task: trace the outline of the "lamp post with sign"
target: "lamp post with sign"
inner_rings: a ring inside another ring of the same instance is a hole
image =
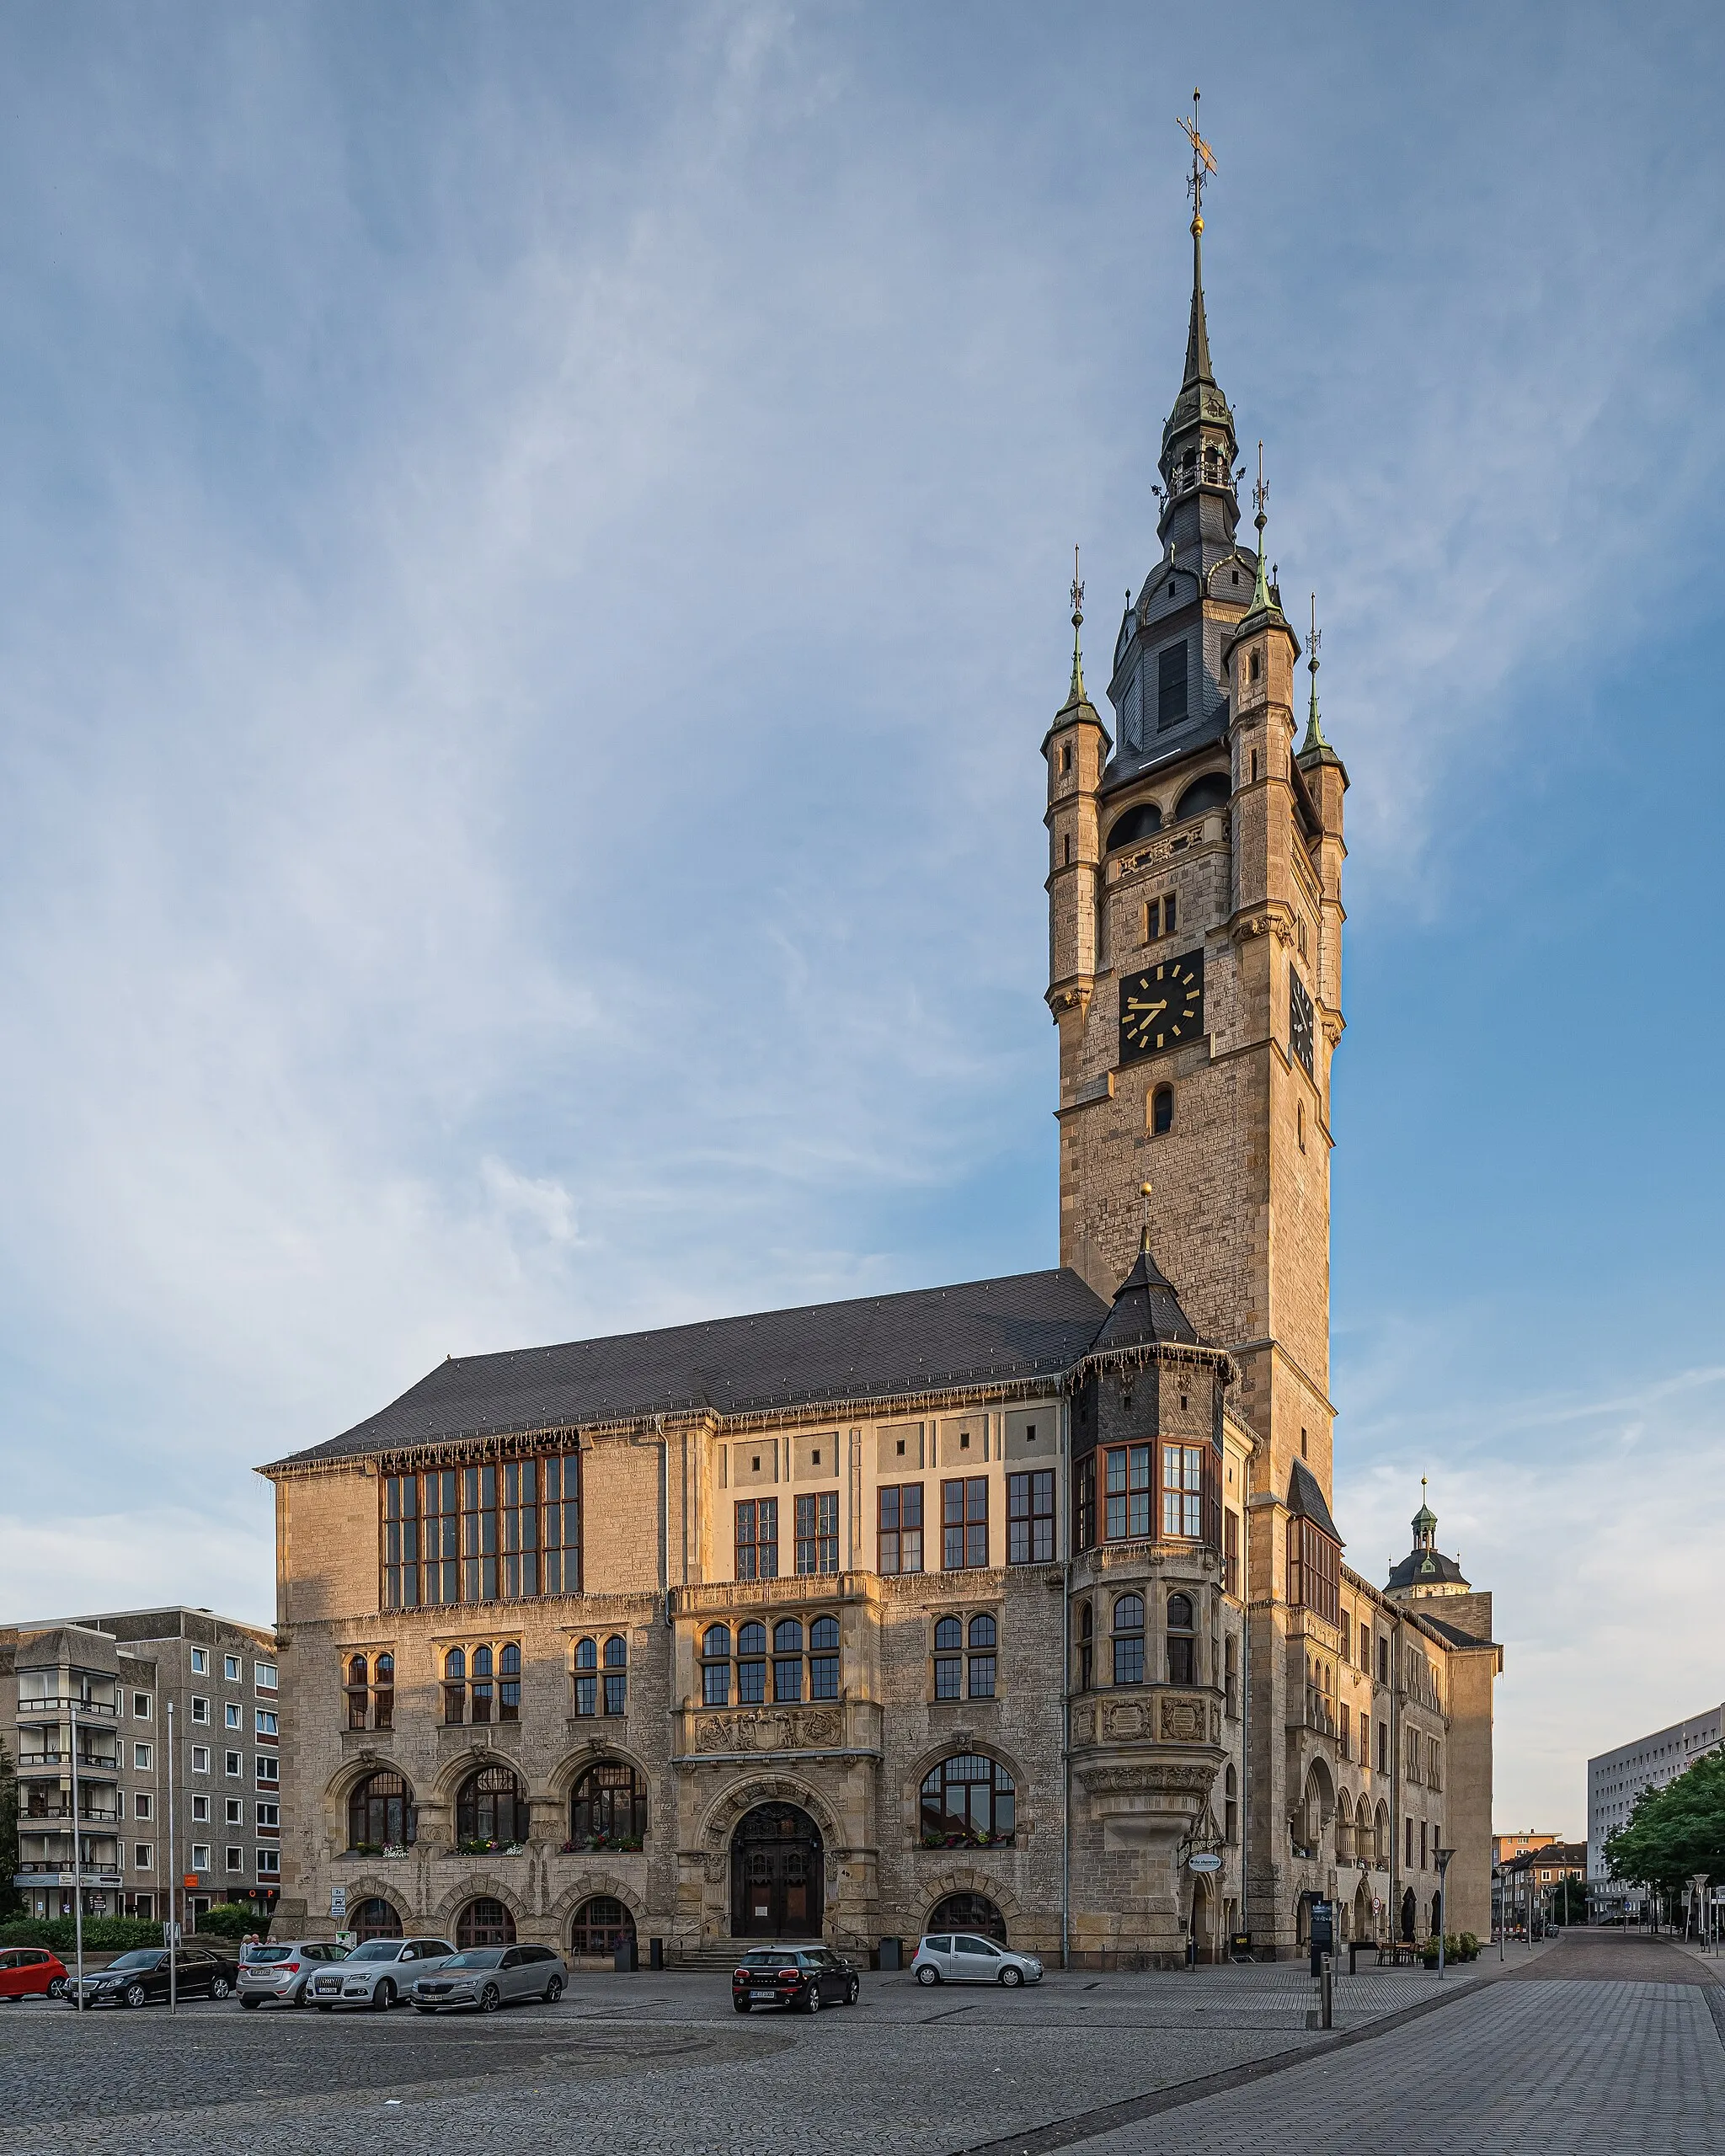
[[[73,1850],[73,1878],[77,2009],[82,2013],[85,2004],[83,1978],[81,1841],[79,1832],[80,1788],[78,1771],[78,1728],[77,1700],[69,1700],[71,1768],[71,1801]]]

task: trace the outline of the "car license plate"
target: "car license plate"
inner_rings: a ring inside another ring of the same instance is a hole
[[[751,2000],[772,2002],[777,2000],[777,1993],[773,1990],[752,1990],[750,1994]]]

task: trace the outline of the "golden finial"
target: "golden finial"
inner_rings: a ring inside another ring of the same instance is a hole
[[[1150,1203],[1153,1185],[1147,1180],[1141,1183],[1140,1191],[1142,1217],[1140,1235],[1140,1250],[1146,1252],[1150,1250]]]
[[[1199,132],[1198,123],[1200,91],[1194,88],[1192,117],[1177,116],[1177,123],[1192,143],[1193,168],[1187,184],[1194,205],[1191,230],[1194,237],[1200,235],[1204,227],[1201,209],[1203,188],[1208,178],[1217,171],[1213,150]]]

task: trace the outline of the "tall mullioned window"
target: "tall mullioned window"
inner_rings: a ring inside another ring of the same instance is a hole
[[[923,1570],[923,1485],[917,1483],[883,1486],[878,1491],[878,1570],[884,1574],[920,1572]]]
[[[1007,1478],[1008,1549],[1008,1562],[1015,1564],[1052,1562],[1055,1554],[1055,1474],[1051,1469],[1010,1473]]]
[[[579,1456],[572,1449],[557,1454],[389,1475],[380,1477],[382,1602],[388,1609],[470,1604],[578,1593],[580,1588]]]
[[[1339,1613],[1339,1551],[1336,1544],[1309,1518],[1300,1516],[1289,1520],[1287,1529],[1288,1598],[1290,1605],[1309,1607],[1330,1625],[1336,1625]]]
[[[795,1497],[795,1570],[802,1575],[836,1573],[838,1569],[838,1493],[823,1492]]]
[[[777,1499],[774,1498],[738,1501],[735,1506],[735,1577],[740,1581],[775,1577],[778,1575]]]
[[[988,1532],[988,1478],[980,1476],[947,1481],[942,1483],[943,1549],[943,1566],[948,1570],[987,1567],[989,1561]]]

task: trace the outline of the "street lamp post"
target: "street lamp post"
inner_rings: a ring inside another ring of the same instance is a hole
[[[72,1830],[72,1833],[76,1977],[77,2011],[83,2012],[85,2004],[83,1985],[81,1844],[79,1835],[79,1785],[77,1749],[78,1726],[76,1700],[68,1700],[70,1723]]]
[[[1455,1853],[1454,1849],[1439,1847],[1435,1851],[1435,1859],[1439,1873],[1439,1946],[1438,1975],[1441,1981],[1445,1972],[1446,1896],[1446,1876],[1448,1865]]]

